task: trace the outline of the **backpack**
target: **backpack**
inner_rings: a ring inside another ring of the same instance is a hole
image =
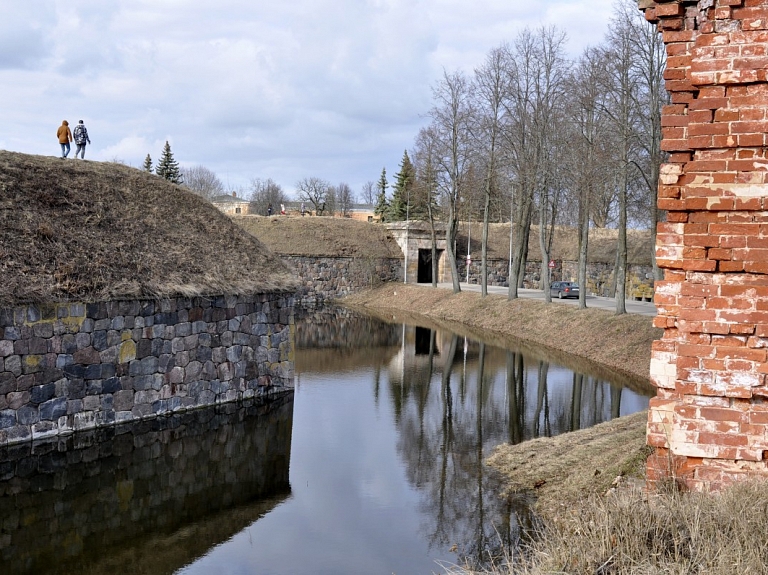
[[[75,127],[73,135],[76,144],[81,144],[85,143],[86,139],[84,125],[79,124]]]

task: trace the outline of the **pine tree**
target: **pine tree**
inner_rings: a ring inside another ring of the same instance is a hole
[[[143,164],[143,170],[147,172],[152,173],[153,171],[153,165],[152,160],[150,154],[147,154]]]
[[[178,163],[174,158],[168,141],[166,141],[160,160],[157,165],[155,171],[156,174],[176,184],[182,184],[183,180]]]
[[[415,170],[406,150],[401,161],[400,170],[395,176],[396,181],[393,187],[393,196],[389,208],[389,220],[394,221],[401,221],[415,217],[413,209],[415,197],[413,191],[415,180]]]
[[[377,185],[378,193],[376,206],[374,210],[374,214],[380,217],[381,221],[385,221],[389,209],[389,205],[386,196],[386,190],[388,186],[386,175],[386,170],[384,167]]]

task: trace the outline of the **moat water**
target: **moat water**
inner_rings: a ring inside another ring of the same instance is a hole
[[[580,429],[646,408],[651,393],[563,358],[555,360],[533,350],[506,349],[439,330],[384,322],[343,310],[325,309],[298,315],[296,330],[296,389],[294,397],[242,405],[226,405],[136,425],[75,435],[57,441],[0,448],[0,564],[2,573],[243,575],[248,574],[425,574],[445,572],[443,566],[464,563],[482,564],[505,547],[513,547],[533,521],[529,495],[500,499],[494,473],[482,463],[496,445]]]

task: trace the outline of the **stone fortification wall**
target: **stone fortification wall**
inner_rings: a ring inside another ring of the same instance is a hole
[[[158,301],[137,300],[87,304],[66,303],[43,306],[32,305],[0,310],[0,445],[161,415],[178,411],[293,389],[293,351],[291,339],[293,296],[278,293],[254,296],[177,298]]]
[[[248,526],[290,494],[289,471],[293,401],[288,395],[220,405],[152,420],[86,431],[39,442],[0,447],[0,561],[4,573],[76,573],[83,575],[111,573],[118,564],[121,575],[137,575],[152,572],[173,573]],[[185,537],[178,537],[178,529],[187,529]]]
[[[649,413],[648,443],[657,449],[647,465],[650,481],[671,476],[695,489],[715,489],[747,475],[768,476],[768,386],[765,378],[768,373],[768,67],[768,4],[763,0],[639,0],[647,19],[659,25],[667,51],[666,87],[671,92],[671,104],[663,108],[663,149],[670,154],[668,163],[662,166],[658,206],[667,212],[667,222],[659,225],[656,252],[659,265],[665,269],[665,281],[657,283],[655,299],[659,313],[654,323],[666,332],[654,345],[651,368],[652,378],[658,390]]]
[[[612,264],[594,262],[587,265],[588,293],[607,297],[611,294],[614,268]],[[648,286],[648,291],[641,292],[650,296],[652,292],[651,283],[646,279],[652,272],[652,267],[648,265],[629,265],[627,269],[627,279],[626,292],[628,297],[645,297],[640,295],[639,286]],[[493,259],[488,261],[488,285],[508,287],[508,260]],[[578,275],[578,262],[557,260],[551,275],[551,281],[577,281]],[[522,287],[530,289],[540,289],[541,267],[540,262],[531,261],[526,264]],[[470,266],[469,283],[479,285],[481,281],[481,261],[472,260]],[[466,259],[459,259],[457,264],[461,281],[466,281]]]
[[[296,256],[284,255],[281,259],[294,270],[301,284],[296,295],[297,303],[301,305],[313,305],[324,300],[337,299],[359,290],[391,281],[402,281],[403,260],[396,258],[335,257]]]

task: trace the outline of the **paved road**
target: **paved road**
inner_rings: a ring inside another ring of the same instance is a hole
[[[650,316],[652,317],[656,315],[656,310],[655,305],[651,302],[643,302],[627,299],[625,306],[628,313]],[[586,298],[587,303],[587,307],[611,310],[615,310],[616,303],[614,298],[588,295]],[[544,294],[542,290],[520,288],[518,292],[519,297],[533,299],[544,300]],[[500,294],[505,296],[509,293],[507,287],[488,286],[488,294]],[[480,291],[480,285],[474,284],[460,283],[461,289],[465,291]],[[573,305],[578,305],[578,300],[569,299],[565,300],[560,300],[556,298],[551,301],[558,304]],[[452,283],[440,283],[437,287],[448,289],[452,289]]]

